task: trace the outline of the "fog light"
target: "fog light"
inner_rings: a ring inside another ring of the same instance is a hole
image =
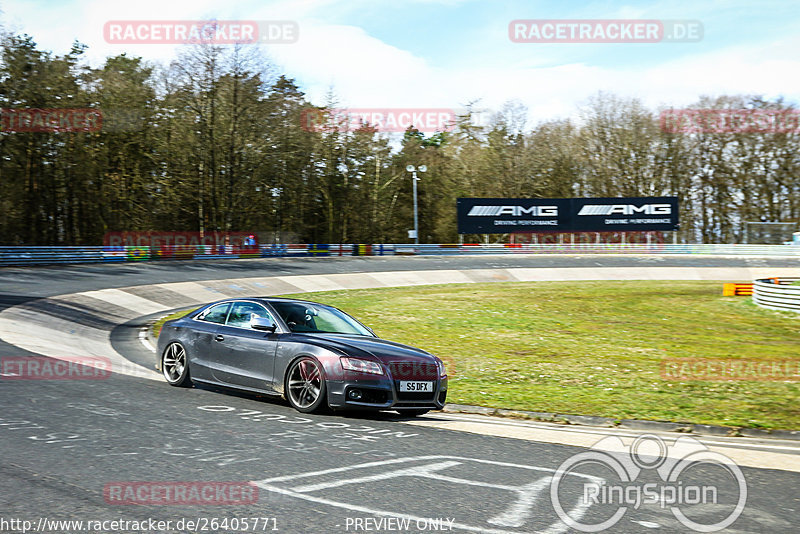
[[[350,389],[348,393],[348,397],[352,400],[359,400],[361,399],[363,395],[361,391],[357,389]]]

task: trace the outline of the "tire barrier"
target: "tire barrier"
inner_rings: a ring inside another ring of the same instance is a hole
[[[800,312],[800,278],[766,278],[755,280],[753,284],[753,302],[759,306],[770,309]]]
[[[23,266],[32,265],[171,260],[236,259],[243,258],[417,255],[431,256],[495,254],[704,254],[711,255],[800,257],[800,246],[781,245],[699,244],[589,243],[513,244],[265,244],[253,246],[231,245],[174,245],[140,246],[15,247],[9,246],[0,247],[0,266]]]

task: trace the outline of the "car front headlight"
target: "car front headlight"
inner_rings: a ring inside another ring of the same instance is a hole
[[[439,378],[443,378],[447,376],[445,366],[443,361],[437,357],[435,357],[436,362],[439,376]]]
[[[341,357],[340,359],[343,369],[353,371],[380,375],[384,374],[381,365],[378,363],[373,361],[347,357]]]

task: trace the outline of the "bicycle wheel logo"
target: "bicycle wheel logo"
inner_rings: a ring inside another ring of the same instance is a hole
[[[564,461],[553,476],[550,489],[552,505],[562,522],[569,527],[580,532],[598,532],[614,527],[630,509],[638,510],[642,505],[665,507],[683,526],[698,532],[715,532],[728,527],[740,516],[746,503],[747,493],[746,481],[739,467],[728,457],[712,450],[692,437],[680,437],[670,446],[659,436],[646,434],[638,437],[627,447],[620,437],[607,437],[597,443],[588,451],[577,454]],[[603,509],[604,513],[587,516],[574,517],[562,506],[560,490],[567,474],[578,472],[589,472],[597,478],[583,484],[582,501],[583,506]],[[720,486],[712,482],[725,482]]]

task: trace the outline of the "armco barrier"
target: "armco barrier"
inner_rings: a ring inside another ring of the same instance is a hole
[[[788,245],[689,244],[663,244],[582,243],[566,244],[313,244],[267,244],[250,247],[227,245],[198,245],[124,246],[40,247],[0,247],[0,266],[16,266],[58,264],[113,262],[129,262],[161,260],[257,258],[262,257],[323,257],[346,256],[422,255],[431,256],[492,254],[700,254],[721,255],[784,256],[800,257],[800,246]]]
[[[0,247],[0,266],[15,265],[58,264],[79,263],[90,263],[112,261],[104,251],[102,247],[88,247]],[[116,261],[126,261],[123,256]]]
[[[765,308],[781,310],[800,312],[800,278],[769,278],[763,279],[755,280],[753,284],[753,302],[758,305]]]
[[[440,255],[483,254],[598,254],[604,253],[617,254],[698,254],[725,255],[782,256],[793,256],[800,257],[800,246],[784,245],[707,244],[677,244],[655,243],[651,244],[613,243],[550,243],[546,244],[466,244],[456,245],[452,244],[408,245],[403,244],[389,245],[394,248],[396,254]]]
[[[157,260],[184,260],[188,259],[201,260],[271,257],[315,257],[338,256],[381,256],[394,254],[394,245],[376,244],[268,244],[250,247],[245,247],[234,245],[170,245],[148,246],[93,246],[71,247],[0,247],[0,266],[14,266],[112,262],[137,262]]]

